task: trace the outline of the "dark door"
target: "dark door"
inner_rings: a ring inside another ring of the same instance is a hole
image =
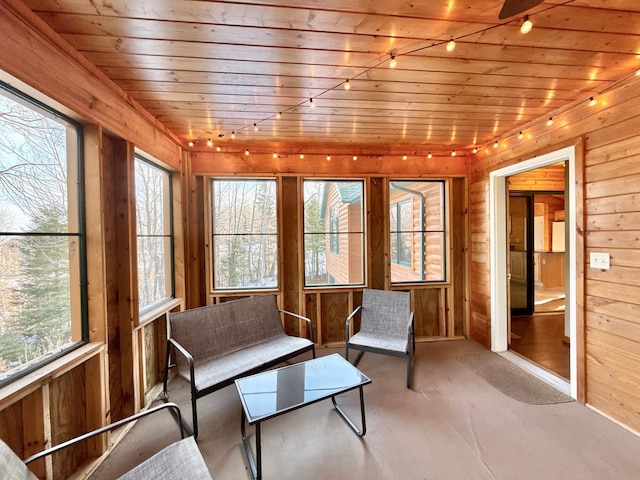
[[[508,235],[510,286],[510,299],[511,315],[529,315],[533,313],[534,301],[534,282],[533,259],[534,237],[533,206],[533,195],[529,192],[509,192]]]

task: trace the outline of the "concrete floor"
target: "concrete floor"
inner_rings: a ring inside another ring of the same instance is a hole
[[[358,367],[374,381],[364,388],[368,431],[363,438],[357,437],[333,410],[330,399],[264,422],[262,426],[264,478],[284,480],[395,479],[409,480],[462,479],[638,479],[640,472],[640,438],[590,409],[575,402],[541,405],[533,405],[515,400],[493,386],[457,358],[460,354],[485,351],[483,347],[469,340],[418,343],[413,390],[405,388],[405,363],[400,359],[367,353]],[[240,403],[233,385],[199,400],[200,433],[198,444],[215,480],[249,480],[250,476],[240,438]],[[112,479],[179,437],[176,423],[170,415],[163,413],[140,421],[92,476],[92,480]],[[189,419],[188,392],[185,382],[173,381],[171,398],[182,406],[185,416]],[[341,405],[358,419],[358,396],[354,391],[340,398]],[[337,349],[321,349],[318,354],[335,353]]]

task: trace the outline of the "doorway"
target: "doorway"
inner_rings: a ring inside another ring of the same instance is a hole
[[[502,354],[518,365],[573,397],[577,399],[577,374],[576,315],[576,235],[575,228],[567,228],[576,225],[576,198],[572,187],[575,183],[576,173],[575,147],[570,147],[512,165],[490,173],[490,235],[491,267],[491,349]],[[509,286],[508,273],[509,249],[505,248],[508,244],[508,177],[550,165],[563,162],[566,166],[565,229],[565,238],[566,252],[564,258],[566,279],[565,296],[565,304],[570,363],[570,381],[565,381],[521,357],[508,351],[509,343]]]

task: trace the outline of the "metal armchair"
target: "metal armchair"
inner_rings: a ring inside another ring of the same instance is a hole
[[[358,350],[359,352],[353,365],[357,365],[364,352],[369,352],[407,358],[407,388],[411,388],[412,371],[415,351],[415,338],[414,315],[411,309],[409,292],[366,289],[363,292],[362,305],[354,310],[348,317],[346,321],[346,347],[345,358],[349,361],[349,350]],[[351,322],[358,313],[360,317],[360,331],[350,336]]]

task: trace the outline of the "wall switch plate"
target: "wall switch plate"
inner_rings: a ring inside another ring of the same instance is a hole
[[[606,253],[590,252],[590,267],[593,268],[607,270],[610,268],[610,253]]]

